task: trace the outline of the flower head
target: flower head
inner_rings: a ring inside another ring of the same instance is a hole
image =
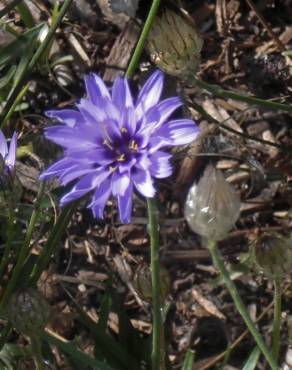
[[[233,188],[225,179],[221,171],[216,169],[212,164],[208,164],[200,180],[191,187],[188,194],[185,206],[185,217],[191,229],[200,235],[210,240],[220,240],[224,238],[238,219],[240,212],[240,200]]]
[[[280,279],[287,274],[291,272],[292,264],[292,250],[291,239],[283,236],[277,233],[272,233],[266,232],[258,238],[253,242],[253,249],[255,260],[258,266],[264,273],[268,278],[276,279]]]
[[[1,175],[0,176],[4,174],[5,175],[12,173],[15,165],[16,156],[17,140],[17,135],[15,131],[10,142],[10,145],[8,149],[7,141],[2,131],[0,129],[0,151],[1,171]]]
[[[176,145],[183,145],[191,142],[197,137],[199,130],[195,123],[188,119],[183,119],[167,121],[171,114],[182,104],[179,98],[174,97],[159,101],[163,86],[163,74],[157,70],[146,82],[140,92],[136,101],[134,101],[126,78],[118,77],[114,82],[111,94],[103,82],[98,76],[93,74],[85,77],[85,82],[87,97],[80,100],[76,110],[69,109],[47,112],[48,117],[57,119],[61,124],[47,128],[45,134],[48,139],[64,147],[64,154],[63,158],[51,166],[41,176],[42,180],[57,176],[61,184],[65,185],[74,180],[78,180],[70,192],[63,196],[61,200],[61,206],[79,198],[92,191],[94,192],[89,206],[96,218],[102,218],[105,205],[110,195],[116,196],[118,202],[120,218],[123,223],[131,222],[132,194],[134,188],[145,197],[153,197],[155,193],[152,178],[165,178],[172,174],[172,167],[170,162],[171,154],[164,149]]]
[[[160,68],[167,73],[184,79],[190,80],[196,73],[198,69],[200,61],[200,53],[203,45],[203,41],[194,26],[188,23],[184,17],[170,10],[166,10],[161,17],[157,17],[155,22],[151,28],[147,41],[147,47],[153,62]]]

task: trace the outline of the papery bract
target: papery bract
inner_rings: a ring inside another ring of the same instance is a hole
[[[213,165],[208,164],[202,176],[197,183],[193,184],[189,191],[185,206],[185,217],[191,229],[200,235],[210,240],[220,240],[224,238],[238,219],[240,212],[240,199],[230,184],[225,179],[221,171],[217,170]]]
[[[78,179],[72,190],[61,198],[61,206],[79,198],[92,191],[95,192],[89,205],[95,217],[102,218],[105,205],[110,195],[116,196],[118,202],[120,218],[123,223],[127,223],[131,221],[132,198],[134,188],[145,197],[153,197],[155,193],[152,178],[165,178],[172,174],[171,154],[164,150],[171,146],[188,144],[198,137],[199,130],[195,123],[189,119],[168,120],[171,114],[182,105],[181,101],[177,96],[160,101],[163,84],[163,74],[159,71],[155,71],[144,85],[134,103],[133,98],[126,78],[117,77],[113,85],[111,94],[101,79],[95,73],[85,77],[85,82],[87,97],[79,101],[76,109],[53,110],[46,113],[48,117],[56,119],[61,124],[47,128],[45,134],[47,138],[64,148],[64,155],[62,159],[52,165],[41,176],[42,180],[58,176],[61,185],[66,185],[73,181]]]

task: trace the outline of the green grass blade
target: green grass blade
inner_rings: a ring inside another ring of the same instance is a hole
[[[35,22],[31,12],[29,8],[25,2],[23,0],[17,7],[17,9],[20,15],[23,22],[27,28],[32,28],[35,26]]]
[[[256,346],[251,353],[249,357],[242,370],[254,370],[256,367],[261,353],[260,349]]]
[[[188,350],[186,354],[182,368],[182,370],[192,370],[193,368],[194,357],[195,355],[194,351],[190,350]]]
[[[69,357],[74,360],[88,366],[93,369],[100,370],[116,370],[111,367],[105,363],[97,360],[90,356],[82,352],[74,345],[70,342],[66,342],[61,340],[55,336],[52,335],[46,332],[40,334],[43,340],[44,340],[51,344],[56,346],[64,353]]]

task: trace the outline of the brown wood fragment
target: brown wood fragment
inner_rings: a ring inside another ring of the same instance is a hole
[[[140,27],[134,21],[130,20],[126,25],[124,29],[118,37],[112,47],[111,51],[109,55],[106,59],[106,69],[104,75],[104,80],[109,81],[113,81],[116,76],[124,73],[124,72],[127,67],[134,48],[138,39],[140,31]]]

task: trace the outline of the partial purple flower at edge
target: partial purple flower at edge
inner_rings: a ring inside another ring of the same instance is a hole
[[[7,141],[1,129],[0,130],[0,158],[2,163],[1,166],[1,172],[0,177],[2,174],[6,175],[12,173],[14,169],[16,159],[17,139],[17,134],[15,131],[10,141],[9,150],[8,147]]]
[[[74,180],[78,180],[70,192],[63,196],[61,200],[62,206],[79,198],[92,191],[94,192],[89,207],[96,218],[102,218],[107,199],[112,195],[117,198],[121,223],[129,223],[131,218],[133,190],[135,189],[145,197],[152,197],[156,194],[152,178],[164,178],[172,175],[171,154],[164,150],[168,147],[187,144],[195,140],[199,132],[197,125],[191,119],[168,120],[171,114],[182,104],[178,96],[159,101],[163,86],[163,73],[157,70],[150,77],[141,89],[136,101],[134,101],[126,78],[117,77],[113,85],[111,94],[101,79],[97,75],[92,74],[85,77],[85,82],[87,97],[80,100],[76,110],[68,109],[47,111],[46,115],[59,121],[60,125],[48,127],[45,132],[46,138],[63,147],[64,151],[63,158],[52,165],[41,176],[42,180],[57,177],[62,185],[66,185]]]

